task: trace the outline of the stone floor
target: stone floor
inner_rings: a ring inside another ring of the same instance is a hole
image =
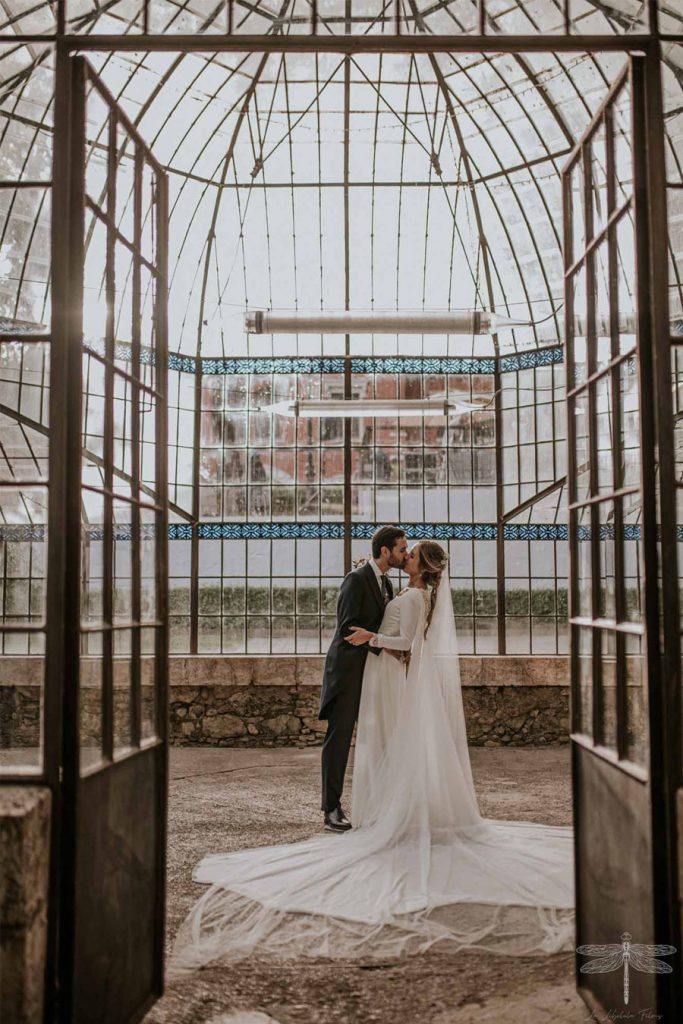
[[[166,995],[145,1018],[145,1024],[355,1024],[488,1024],[507,1022],[526,1024],[575,1024],[591,1019],[573,986],[573,957],[568,954],[545,957],[513,958],[462,953],[457,956],[435,952],[403,961],[341,963],[323,959],[288,963],[253,957],[237,965],[211,967],[169,986]],[[319,750],[280,749],[176,748],[171,750],[168,937],[172,937],[186,911],[204,888],[191,882],[191,867],[204,853],[308,838],[320,828],[318,806]],[[572,821],[568,749],[472,748],[472,762],[482,813],[490,817],[534,820],[566,825]]]

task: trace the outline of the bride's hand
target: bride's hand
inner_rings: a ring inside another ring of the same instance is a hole
[[[355,646],[359,646],[368,642],[374,634],[370,631],[361,627],[355,626],[350,627],[352,635],[346,636],[344,639],[351,644]]]

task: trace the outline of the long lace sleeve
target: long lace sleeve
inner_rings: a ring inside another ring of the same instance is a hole
[[[417,631],[423,604],[423,599],[421,590],[414,589],[401,597],[399,606],[400,610],[399,634],[395,636],[378,633],[370,640],[370,646],[405,651],[410,650]]]

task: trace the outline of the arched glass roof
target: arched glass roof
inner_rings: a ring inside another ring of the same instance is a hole
[[[436,54],[224,53],[92,53],[90,59],[171,175],[171,351],[208,356],[337,353],[343,351],[344,336],[246,336],[241,322],[244,308],[392,310],[488,308],[535,325],[501,333],[496,341],[501,353],[560,343],[562,326],[560,167],[626,58],[620,53]],[[0,177],[46,180],[50,174],[53,46],[34,42],[0,48]],[[34,189],[0,199],[13,204],[0,244],[2,314],[14,320],[48,323],[48,190]],[[496,344],[487,336],[352,336],[352,354],[493,354]],[[521,0],[488,1],[485,7],[488,32],[561,32],[564,6],[555,0],[531,4]],[[571,6],[574,31],[610,34],[644,30],[647,5],[637,0],[584,0]],[[416,34],[474,31],[478,6],[469,0],[404,5],[404,30]],[[70,29],[92,34],[140,31],[143,3],[70,3]],[[178,2],[150,4],[151,31],[224,31],[225,6]],[[290,4],[277,26],[274,4],[234,5],[235,30],[247,32],[303,31],[308,5]],[[0,31],[53,32],[52,4],[1,0]],[[389,8],[368,3],[352,5],[355,33],[386,29]],[[317,5],[320,33],[343,31],[345,6],[332,0]],[[91,104],[91,162],[96,163],[105,128]],[[681,90],[680,56],[666,53],[671,87]],[[681,22],[671,4],[662,7],[670,29]],[[102,296],[88,293],[85,308],[98,307]]]

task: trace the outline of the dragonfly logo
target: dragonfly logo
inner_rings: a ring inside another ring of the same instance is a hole
[[[657,957],[670,955],[676,952],[676,947],[664,944],[641,944],[631,942],[631,933],[625,932],[621,935],[621,943],[605,944],[590,944],[577,946],[577,951],[583,955],[596,958],[582,965],[580,969],[582,973],[607,973],[623,967],[623,996],[625,1006],[629,1001],[629,968],[649,974],[659,974],[672,973],[673,967]]]

